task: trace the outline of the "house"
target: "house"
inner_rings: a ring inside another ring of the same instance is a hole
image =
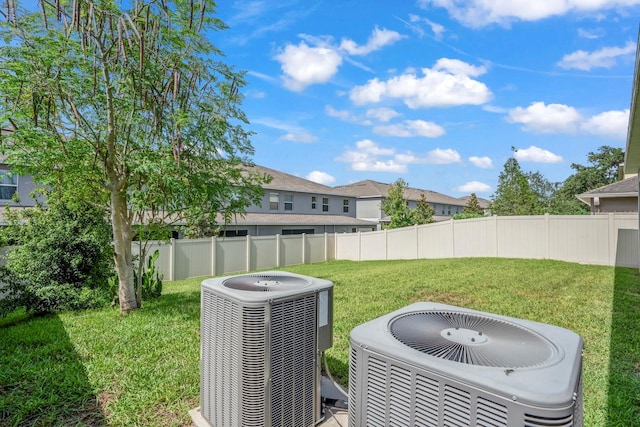
[[[592,214],[615,212],[638,212],[638,178],[634,176],[616,182],[578,195],[577,198],[589,206]]]
[[[38,202],[30,194],[37,188],[31,176],[20,176],[12,172],[11,167],[7,164],[5,156],[0,156],[0,209],[6,206],[15,207],[28,207],[33,206]],[[10,129],[1,128],[0,133],[6,135],[11,133]]]
[[[264,186],[264,193],[261,203],[247,207],[245,215],[239,216],[224,231],[225,236],[239,236],[250,235],[255,236],[281,234],[281,235],[300,234],[341,233],[346,232],[371,231],[377,229],[377,221],[362,220],[356,216],[357,208],[356,197],[337,189],[259,165],[253,165],[251,171],[272,176],[272,181]]]
[[[381,222],[384,223],[390,220],[380,207],[387,195],[391,184],[382,183],[371,180],[364,180],[352,184],[334,187],[335,189],[340,191],[344,194],[349,194],[356,197],[356,207],[357,217],[364,220]],[[417,206],[417,202],[423,193],[428,203],[435,209],[435,221],[442,221],[450,219],[453,214],[462,213],[468,199],[451,197],[437,192],[408,187],[404,191],[404,197],[408,199],[409,208],[413,209]],[[489,207],[487,203],[484,207]]]
[[[624,165],[624,172],[625,176],[636,180],[640,179],[640,98],[639,94],[640,90],[640,33],[637,45],[636,58],[632,88],[629,121],[626,145]],[[636,199],[640,202],[640,198],[638,198],[638,185],[636,185]],[[635,237],[638,238],[638,232]],[[640,211],[640,209],[635,210]]]

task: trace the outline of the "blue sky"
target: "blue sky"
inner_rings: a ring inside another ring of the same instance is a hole
[[[231,28],[212,35],[212,41],[225,53],[227,62],[248,73],[243,108],[251,123],[255,163],[332,186],[370,179],[390,183],[401,177],[412,186],[458,197],[474,192],[480,197],[491,198],[505,161],[514,154],[525,171],[539,171],[551,181],[564,181],[572,172],[571,163],[587,164],[587,153],[605,145],[624,148],[627,127],[640,12],[640,0],[537,0],[299,1],[240,1],[219,1],[218,16]]]

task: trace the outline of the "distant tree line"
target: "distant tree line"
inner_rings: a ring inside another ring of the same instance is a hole
[[[589,213],[589,207],[575,196],[615,182],[618,178],[618,170],[624,159],[623,149],[606,146],[600,146],[596,152],[589,152],[587,156],[588,165],[574,163],[570,166],[575,172],[563,182],[551,182],[538,171],[532,172],[524,172],[516,158],[512,157],[507,160],[500,174],[496,191],[492,196],[489,208],[491,214],[504,216],[519,215],[540,215],[546,213],[560,215],[580,215]],[[410,209],[408,200],[404,195],[404,190],[408,187],[408,183],[402,179],[397,179],[390,187],[387,195],[381,204],[381,208],[391,219],[385,227],[389,229],[434,222],[435,212],[422,193],[415,209]],[[485,211],[480,205],[476,194],[472,193],[461,213],[453,216],[454,219],[461,219],[485,216]]]
[[[539,171],[533,172],[523,172],[516,158],[512,157],[506,161],[503,170],[500,174],[497,188],[492,197],[490,208],[492,214],[499,215],[534,215],[545,214],[572,215],[589,213],[589,207],[575,196],[615,182],[618,178],[618,168],[624,160],[624,153],[622,149],[608,146],[600,146],[596,152],[589,152],[587,156],[588,166],[574,163],[570,166],[575,172],[563,182],[552,182],[545,178]]]

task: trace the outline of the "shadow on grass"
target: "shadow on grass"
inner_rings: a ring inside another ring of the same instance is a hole
[[[637,269],[627,268],[616,268],[615,271],[610,348],[610,359],[608,393],[608,415],[607,426],[614,427],[640,426],[640,354],[638,350],[640,346],[640,276]]]
[[[68,336],[60,319],[56,315],[39,318],[25,319],[10,326],[0,327],[0,414],[0,425],[17,426],[49,425],[54,426],[106,426],[106,420],[100,409],[97,397],[90,383],[85,369]]]

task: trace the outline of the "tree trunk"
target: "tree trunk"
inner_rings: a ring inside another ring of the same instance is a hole
[[[121,191],[115,190],[111,190],[111,204],[112,226],[115,252],[114,256],[119,284],[119,299],[120,309],[123,314],[135,309],[139,308],[136,298],[133,276],[133,266],[131,246],[132,238],[132,231],[128,213],[128,209],[126,199]]]

